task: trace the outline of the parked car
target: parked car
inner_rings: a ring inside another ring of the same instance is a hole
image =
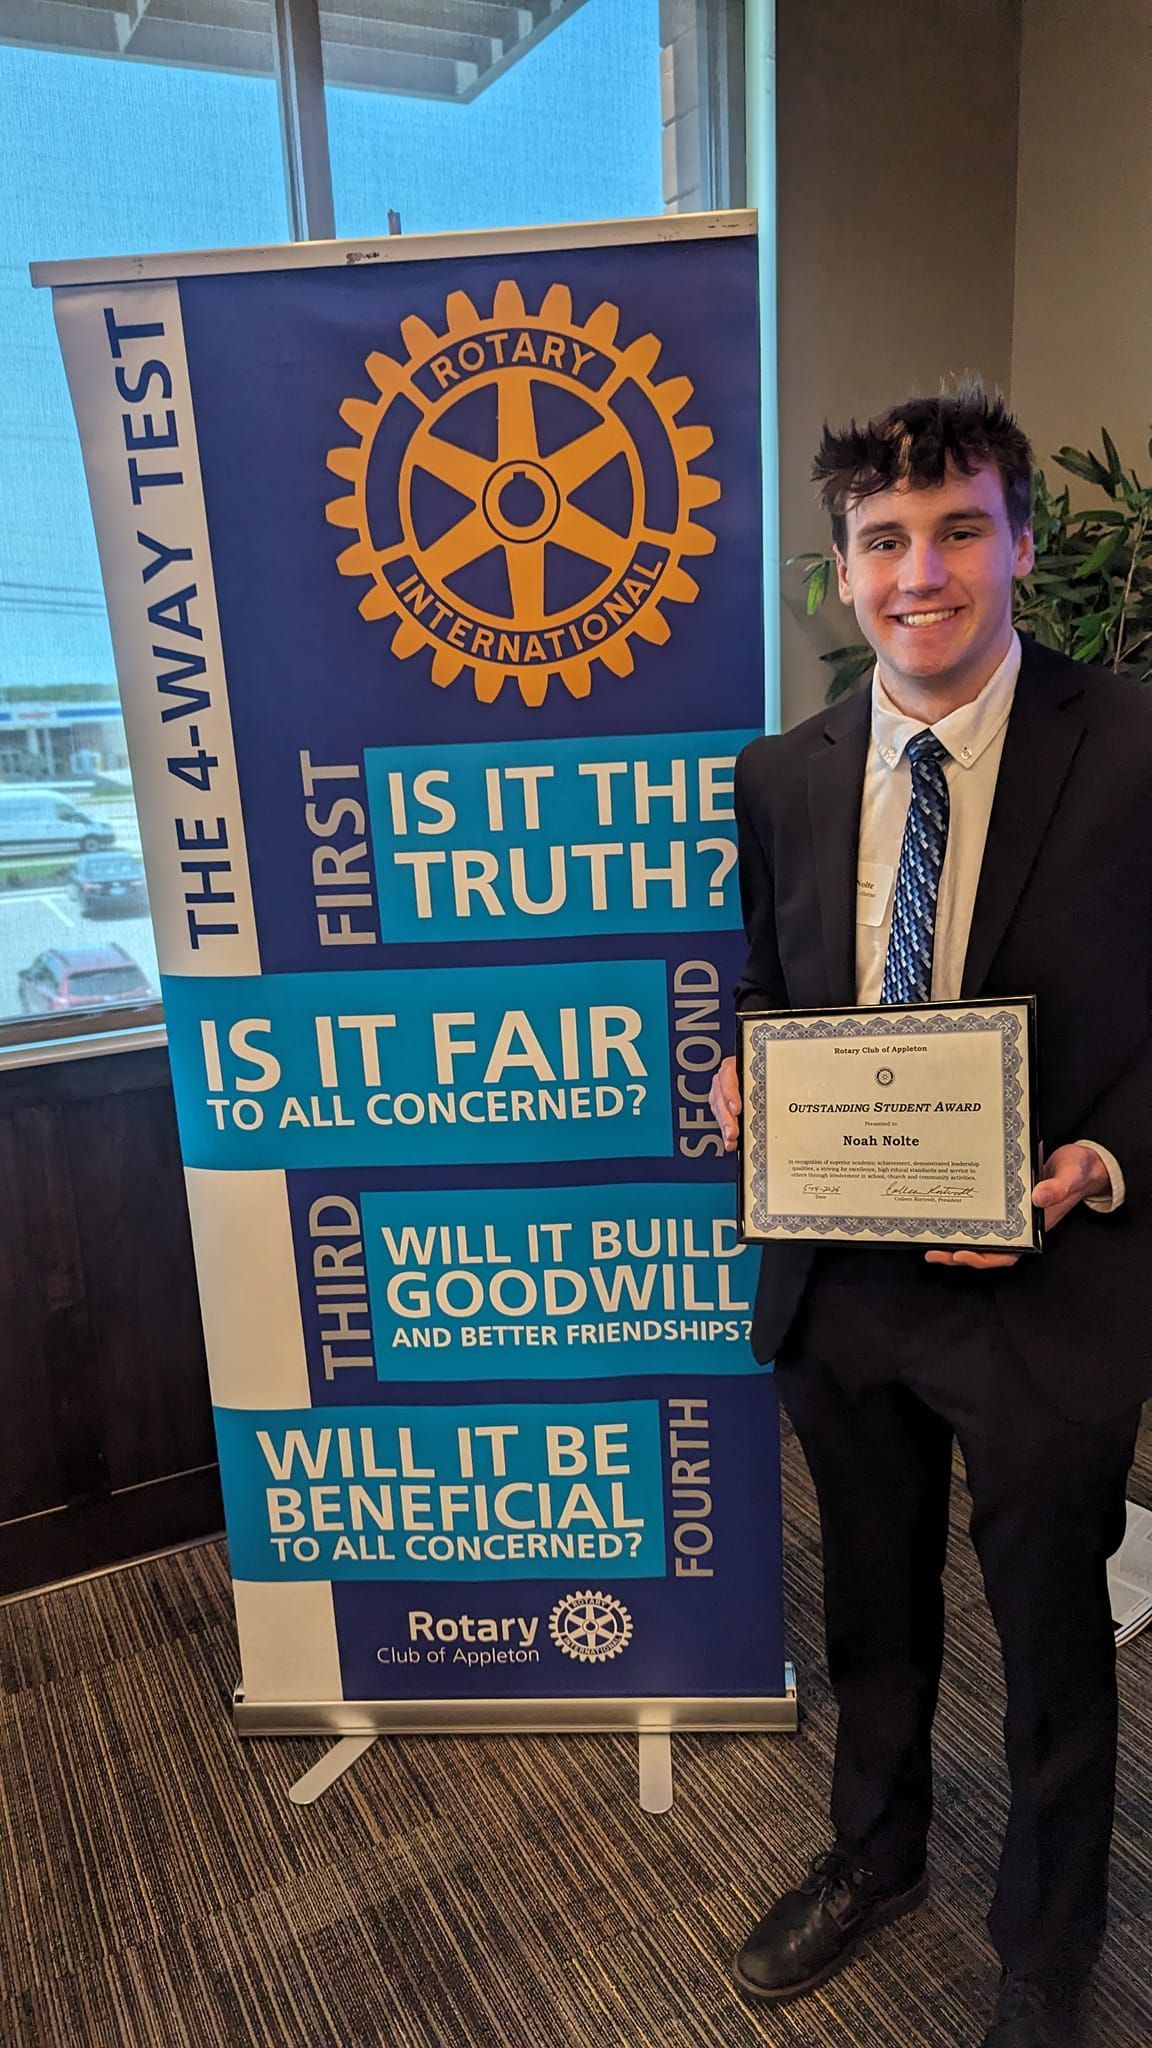
[[[114,849],[83,855],[76,863],[69,881],[69,892],[84,916],[125,914],[147,910],[148,904],[144,865],[140,857],[130,852]]]
[[[115,830],[104,821],[83,810],[58,793],[50,791],[0,791],[0,856],[45,853],[88,852],[115,844]]]
[[[95,947],[48,949],[18,975],[20,1002],[23,1013],[37,1014],[89,1007],[130,1004],[155,997],[155,991],[137,963],[120,945]]]

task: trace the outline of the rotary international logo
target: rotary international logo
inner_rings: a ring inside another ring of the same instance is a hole
[[[358,608],[365,619],[393,622],[391,652],[403,659],[428,651],[433,682],[446,687],[469,669],[478,700],[491,703],[511,681],[527,705],[541,705],[554,679],[577,699],[591,690],[594,659],[619,678],[634,671],[633,637],[660,646],[672,636],[663,605],[692,603],[700,588],[683,561],[712,553],[716,536],[694,516],[720,497],[720,484],[691,466],[713,445],[708,426],[677,423],[695,388],[686,376],[654,377],[662,343],[651,333],[619,345],[619,308],[606,302],[576,323],[569,287],[555,282],[532,314],[517,283],[506,279],[496,286],[491,317],[482,317],[465,291],[448,294],[442,334],[414,313],[400,323],[407,359],[373,352],[364,365],[378,396],[346,398],[339,412],[356,439],[328,452],[328,468],[351,488],[326,506],[328,521],[355,536],[337,558],[341,575],[368,582]]]
[[[552,1611],[549,1624],[552,1640],[563,1654],[583,1663],[605,1662],[618,1655],[627,1647],[632,1635],[632,1616],[617,1597],[601,1592],[586,1591],[569,1594],[559,1601]]]

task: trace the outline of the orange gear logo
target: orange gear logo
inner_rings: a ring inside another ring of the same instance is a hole
[[[357,439],[328,452],[328,468],[352,488],[326,506],[328,522],[356,535],[336,561],[341,575],[369,580],[358,609],[366,620],[393,620],[392,652],[402,659],[430,650],[432,681],[445,687],[470,668],[478,700],[492,703],[511,679],[527,705],[540,706],[554,678],[576,699],[589,695],[594,659],[619,678],[633,673],[632,637],[657,645],[671,638],[664,603],[690,604],[700,592],[683,559],[712,553],[716,536],[693,516],[720,497],[720,483],[690,466],[713,445],[708,426],[676,424],[695,388],[687,377],[653,380],[662,345],[652,333],[617,347],[619,308],[605,301],[581,324],[573,322],[571,290],[553,283],[535,314],[528,314],[519,285],[506,279],[496,287],[491,318],[483,318],[463,290],[448,295],[442,335],[416,314],[400,324],[407,360],[373,352],[364,365],[379,397],[344,399],[340,415]]]

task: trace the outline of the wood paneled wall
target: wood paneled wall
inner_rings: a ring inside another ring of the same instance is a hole
[[[0,1596],[218,1531],[223,1524],[199,1307],[167,1055],[161,1049],[109,1054],[0,1073]]]

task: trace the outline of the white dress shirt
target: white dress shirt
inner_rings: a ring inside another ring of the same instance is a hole
[[[1004,742],[1021,662],[1021,642],[1014,632],[1008,652],[977,698],[941,718],[931,728],[947,751],[942,766],[949,790],[950,814],[948,838],[939,887],[933,957],[932,1000],[947,1001],[959,999],[973,910]],[[926,723],[900,711],[885,692],[878,669],[873,674],[871,736],[864,777],[858,838],[856,950],[856,1002],[870,1005],[880,1003],[898,866],[911,793],[911,770],[906,747]],[[1088,1205],[1105,1213],[1123,1202],[1125,1190],[1121,1168],[1110,1153],[1090,1139],[1085,1139],[1103,1160],[1111,1180],[1111,1196],[1095,1198]]]

